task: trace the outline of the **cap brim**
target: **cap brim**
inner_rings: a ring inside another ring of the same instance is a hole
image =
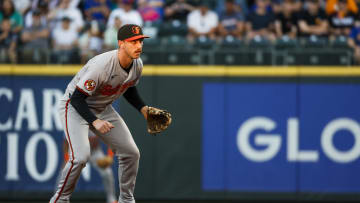
[[[124,40],[125,41],[131,41],[139,39],[147,38],[151,38],[149,36],[143,35],[136,35],[138,36],[131,37]]]

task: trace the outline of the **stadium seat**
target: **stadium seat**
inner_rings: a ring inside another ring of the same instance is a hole
[[[155,50],[161,50],[162,48],[162,44],[160,38],[156,37],[150,37],[152,38],[145,39],[144,48],[143,46],[144,51]]]
[[[284,49],[292,49],[297,47],[297,41],[296,39],[292,39],[287,36],[284,36],[278,39],[277,40],[275,46],[275,48],[279,50]]]
[[[194,45],[196,48],[203,49],[210,49],[214,47],[216,43],[215,42],[215,41],[206,37],[202,36],[200,37],[198,37],[195,41]]]
[[[302,44],[304,48],[323,48],[327,46],[328,46],[328,42],[327,38],[323,37],[320,37],[313,35],[312,36],[305,38],[302,39]]]
[[[162,24],[158,23],[150,22],[145,22],[144,26],[143,27],[143,33],[148,36],[153,37],[157,37],[159,36],[160,26]]]
[[[188,48],[186,38],[180,35],[172,35],[165,38],[165,44],[167,48],[167,50],[178,49],[185,49],[187,46]]]
[[[186,36],[188,31],[187,26],[186,24],[180,21],[176,20],[173,21],[164,23],[160,26],[159,35],[165,37],[173,35],[177,35]]]
[[[254,37],[249,43],[249,47],[252,48],[270,48],[271,46],[271,42],[266,39],[262,37],[258,36]]]
[[[232,36],[226,36],[220,43],[220,45],[219,43],[220,48],[225,49],[236,49],[244,46],[244,45],[243,41],[239,40],[239,39]]]
[[[334,48],[349,48],[347,40],[348,39],[344,36],[340,36],[336,37],[334,41],[331,42],[331,46]]]

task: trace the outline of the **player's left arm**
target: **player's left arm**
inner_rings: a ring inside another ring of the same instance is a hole
[[[136,86],[131,86],[133,87],[129,87],[126,92],[125,92],[123,96],[124,96],[127,101],[135,108],[140,112],[142,113],[145,119],[147,119],[147,106],[141,98],[137,90]]]
[[[159,109],[154,107],[148,107],[142,100],[139,95],[135,86],[131,86],[124,94],[124,97],[128,102],[142,113],[147,122],[147,132],[153,135],[156,135],[156,133],[159,133],[166,129],[170,124],[171,122],[171,115],[168,111]]]

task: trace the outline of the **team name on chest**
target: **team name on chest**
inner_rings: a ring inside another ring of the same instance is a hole
[[[127,90],[130,86],[134,85],[136,80],[135,80],[122,84],[120,84],[114,87],[113,86],[108,84],[103,86],[100,91],[100,92],[102,95],[111,96],[117,94],[121,94]]]

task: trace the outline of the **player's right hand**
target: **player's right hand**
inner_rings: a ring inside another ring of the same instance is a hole
[[[93,120],[92,126],[93,124],[94,128],[102,134],[106,134],[107,133],[113,128],[115,127],[110,123],[110,122],[98,119],[94,121]]]

